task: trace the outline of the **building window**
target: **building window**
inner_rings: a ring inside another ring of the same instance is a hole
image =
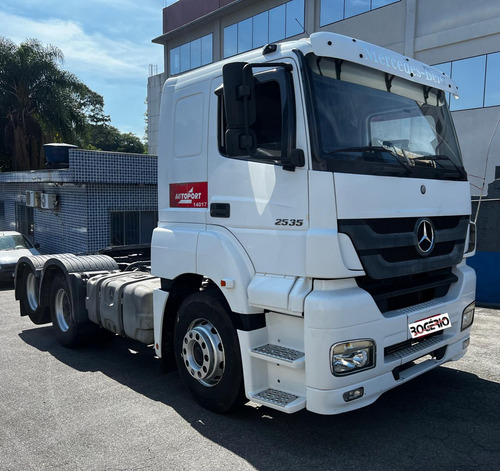
[[[149,244],[151,241],[152,233],[156,225],[157,219],[157,215],[156,211],[117,211],[111,213],[111,245],[116,246],[144,244]]]
[[[291,0],[291,1],[231,25],[224,28],[224,58],[225,58],[274,42],[303,33],[304,21],[304,0]]]
[[[400,1],[401,0],[321,0],[320,26],[323,26],[354,16]]]
[[[285,5],[281,5],[268,11],[269,18],[268,25],[268,33],[269,43],[273,43],[282,39],[286,36],[285,28],[285,24],[286,10]]]
[[[495,106],[500,106],[500,89],[497,84],[500,71],[500,52],[468,58],[435,65],[435,67],[446,73],[455,81],[459,88],[459,99],[449,98],[450,108],[453,111]]]
[[[498,82],[500,75],[500,52],[492,54],[488,54],[486,60],[486,70],[485,89],[484,106],[487,107],[500,105],[500,88]]]
[[[16,203],[15,208],[16,231],[32,239],[34,235],[34,213],[32,207],[28,207],[23,203]]]
[[[170,74],[173,75],[181,73],[211,63],[213,60],[213,35],[209,34],[170,50]]]

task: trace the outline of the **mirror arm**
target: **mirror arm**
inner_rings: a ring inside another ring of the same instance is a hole
[[[254,157],[253,148],[253,141],[252,137],[250,133],[249,116],[249,104],[251,89],[250,84],[246,83],[247,75],[244,70],[250,66],[247,63],[242,70],[242,81],[243,85],[239,88],[238,93],[240,98],[243,98],[244,114],[244,127],[245,133],[243,137],[243,147],[246,149],[250,156]],[[253,80],[253,76],[251,79]]]

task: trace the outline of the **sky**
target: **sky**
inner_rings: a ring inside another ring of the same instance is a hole
[[[147,88],[150,64],[157,66],[158,73],[163,72],[163,46],[151,43],[152,39],[162,34],[162,9],[175,1],[172,0],[0,0],[0,35],[18,44],[28,38],[38,39],[45,45],[50,44],[58,47],[65,54],[63,68],[73,73],[92,90],[103,96],[105,104],[105,113],[111,116],[111,124],[123,132],[132,132],[142,139],[144,135]]]

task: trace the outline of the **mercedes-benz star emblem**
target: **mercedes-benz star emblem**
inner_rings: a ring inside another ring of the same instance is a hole
[[[432,251],[435,245],[435,232],[434,227],[432,223],[429,219],[420,219],[416,225],[416,233],[417,241],[416,248],[419,254],[423,256],[429,255]]]

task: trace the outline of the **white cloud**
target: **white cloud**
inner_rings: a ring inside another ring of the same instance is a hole
[[[65,67],[80,77],[96,74],[103,78],[112,79],[146,79],[148,72],[148,64],[161,62],[161,47],[148,44],[138,44],[124,38],[117,40],[107,37],[100,33],[87,33],[80,23],[70,20],[51,19],[35,20],[21,16],[4,12],[0,12],[1,35],[19,43],[28,38],[35,38],[46,44],[51,44],[61,48],[65,58]]]
[[[45,45],[51,44],[60,48],[65,58],[64,69],[72,72],[93,90],[105,98],[105,112],[111,116],[113,125],[125,132],[131,131],[141,137],[144,133],[144,101],[147,91],[148,64],[156,64],[163,68],[163,48],[150,42],[161,33],[161,14],[162,0],[105,0],[87,0],[83,2],[69,2],[58,0],[0,0],[0,35],[10,39],[18,44],[29,38],[36,38]]]
[[[142,0],[140,3],[135,0],[106,0],[106,6],[111,7],[115,7],[121,10],[130,10],[136,14],[139,12],[148,15],[152,15],[161,16],[161,3],[158,1],[152,1]],[[102,7],[102,0],[87,0],[87,3],[94,3],[97,8]]]

